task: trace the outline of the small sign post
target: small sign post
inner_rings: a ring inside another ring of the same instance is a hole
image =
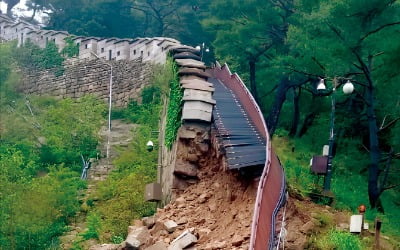
[[[376,218],[375,221],[375,244],[374,248],[375,250],[379,250],[380,248],[380,233],[382,222],[379,218]]]

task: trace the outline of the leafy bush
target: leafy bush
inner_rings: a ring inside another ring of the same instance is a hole
[[[79,54],[79,47],[78,45],[74,43],[71,36],[67,36],[69,37],[64,38],[65,42],[66,43],[64,48],[62,49],[61,54],[64,56],[71,57],[78,56]]]
[[[51,168],[49,173],[45,176],[31,179],[24,182],[9,182],[3,181],[0,190],[0,212],[2,215],[0,218],[0,249],[21,249],[25,248],[36,249],[45,249],[57,241],[57,239],[66,229],[67,218],[73,216],[80,206],[77,197],[77,192],[84,187],[84,183],[79,179],[79,175],[65,167],[60,166]],[[19,242],[25,242],[21,246]]]
[[[80,180],[80,153],[86,157],[96,150],[97,140],[97,133],[103,119],[102,112],[102,105],[92,97],[86,97],[79,100],[57,100],[49,98],[37,97],[22,98],[16,94],[6,95],[2,92],[0,111],[0,134],[1,138],[0,145],[0,249],[20,249],[24,248],[37,249],[47,249],[58,244],[58,237],[65,231],[70,217],[74,216],[80,207],[78,193],[85,188],[85,183]]]
[[[87,217],[87,230],[82,233],[82,235],[85,240],[92,239],[98,239],[101,226],[101,219],[99,215],[95,213],[89,213]]]
[[[317,242],[317,246],[321,249],[330,249],[351,250],[359,250],[363,249],[362,246],[360,239],[358,237],[347,232],[339,231],[335,230],[331,230],[328,234]]]
[[[14,49],[14,53],[13,54],[14,58],[20,66],[30,69],[42,70],[45,69],[53,69],[56,76],[62,75],[64,71],[63,63],[64,59],[58,51],[58,48],[55,43],[51,41],[47,43],[45,48],[43,49],[29,41],[27,41],[23,46]]]
[[[151,104],[159,104],[161,100],[161,90],[159,86],[153,85],[151,86],[145,87],[142,91],[141,95],[142,99],[142,104],[146,105]]]
[[[111,242],[114,244],[119,244],[123,242],[124,241],[124,237],[115,235],[114,234],[111,238]]]

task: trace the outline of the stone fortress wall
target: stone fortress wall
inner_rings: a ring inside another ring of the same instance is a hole
[[[113,38],[85,37],[72,35],[65,31],[45,30],[40,27],[24,21],[16,21],[0,13],[0,40],[18,40],[18,46],[25,44],[28,40],[42,48],[49,42],[53,41],[58,47],[60,51],[65,47],[65,38],[70,37],[75,44],[79,46],[79,59],[93,59],[99,57],[105,60],[115,61],[124,60],[134,60],[139,59],[143,62],[165,63],[168,47],[181,44],[180,42],[172,38],[161,37],[143,38],[127,39]]]
[[[85,37],[72,35],[65,31],[45,30],[38,26],[22,21],[16,21],[0,13],[0,41],[6,41],[17,40],[17,46],[23,46],[28,40],[44,49],[48,42],[54,42],[61,51],[66,45],[65,39],[69,37],[79,48],[79,55],[75,58],[66,60],[64,64],[65,71],[63,75],[57,76],[50,70],[23,72],[23,83],[18,87],[21,92],[28,94],[49,95],[61,98],[69,97],[76,98],[89,93],[108,101],[110,81],[110,64],[113,68],[113,103],[117,106],[126,106],[130,99],[138,99],[141,89],[148,84],[152,73],[152,64],[164,64],[167,57],[167,51],[172,47],[180,44],[180,42],[172,38],[157,37],[151,38],[120,39],[116,38]]]
[[[57,77],[52,70],[34,71],[27,71],[23,73],[22,83],[18,86],[18,90],[26,94],[44,95],[48,95],[60,98],[78,98],[86,94],[91,94],[100,98],[107,102],[109,97],[110,73],[110,66],[98,59],[92,60],[84,60],[75,59],[71,60],[67,60],[64,66],[65,70],[63,75]],[[131,99],[138,99],[143,88],[148,85],[152,72],[152,65],[148,63],[143,63],[138,59],[130,61],[125,60],[117,61],[109,61],[113,68],[113,90],[112,97],[113,105],[120,107],[126,106]]]

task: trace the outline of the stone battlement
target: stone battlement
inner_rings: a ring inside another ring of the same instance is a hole
[[[79,59],[93,59],[97,56],[105,60],[135,60],[139,59],[143,62],[165,63],[167,52],[172,46],[180,45],[180,42],[172,38],[161,37],[128,39],[110,38],[90,37],[76,36],[65,31],[45,30],[40,27],[24,21],[16,21],[0,13],[0,40],[10,41],[17,40],[19,46],[24,45],[28,40],[42,48],[45,48],[48,42],[54,42],[58,47],[60,51],[66,46],[65,38],[70,37],[79,48]]]

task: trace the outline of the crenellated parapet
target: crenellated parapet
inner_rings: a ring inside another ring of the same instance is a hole
[[[39,26],[23,21],[16,21],[0,13],[0,40],[11,41],[16,39],[18,47],[29,41],[37,45],[41,48],[45,48],[47,43],[52,42],[56,44],[60,51],[66,46],[65,38],[71,37],[73,42],[79,47],[78,59],[93,59],[97,57],[107,60],[135,60],[139,59],[143,62],[161,63],[165,63],[168,50],[171,46],[180,45],[180,42],[171,38],[162,37],[126,39],[114,38],[87,37],[70,34],[66,31],[47,30],[43,29]]]

